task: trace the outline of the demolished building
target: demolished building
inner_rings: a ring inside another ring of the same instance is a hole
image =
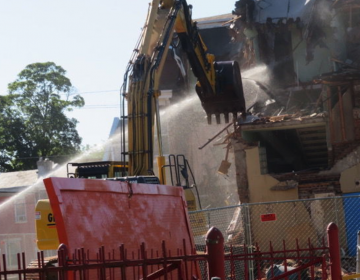
[[[197,20],[200,32],[211,53],[221,60],[236,60],[240,63],[248,111],[247,120],[239,120],[237,128],[227,140],[227,144],[231,143],[235,153],[236,179],[240,202],[245,203],[299,199],[360,192],[360,46],[359,34],[360,6],[356,1],[300,0],[289,0],[286,6],[278,1],[241,1],[236,2],[233,14],[217,16]]]
[[[254,18],[234,21],[235,39],[243,42],[242,66],[264,64],[270,76],[266,82],[253,80],[267,96],[266,100],[256,100],[249,109],[251,113],[247,120],[241,123],[237,135],[241,135],[239,141],[233,140],[235,151],[246,157],[236,157],[239,195],[242,202],[274,201],[287,199],[310,198],[347,193],[359,193],[360,149],[360,124],[359,119],[360,99],[359,42],[356,38],[360,13],[360,6],[354,1],[315,1],[290,1],[288,6],[284,7],[274,1],[257,1]]]

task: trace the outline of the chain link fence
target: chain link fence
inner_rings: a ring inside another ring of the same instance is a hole
[[[288,250],[296,247],[296,239],[301,249],[310,246],[309,239],[313,247],[327,244],[327,227],[330,222],[334,222],[338,226],[341,251],[342,268],[346,272],[355,272],[356,268],[357,235],[360,228],[360,196],[346,195],[340,197],[336,197],[290,201],[244,204],[235,206],[190,212],[190,218],[197,247],[200,251],[206,246],[204,237],[206,230],[214,226],[222,231],[227,245],[258,245],[261,250]]]

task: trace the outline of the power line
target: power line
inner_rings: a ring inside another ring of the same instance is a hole
[[[73,111],[75,111],[83,109],[91,110],[96,109],[118,109],[120,108],[120,104],[107,104],[105,105],[86,105],[82,107],[79,107],[73,108]]]
[[[109,105],[86,105],[82,107],[76,109],[104,109],[111,108],[109,109],[115,108],[119,108],[120,104],[113,104]]]
[[[69,96],[76,95],[88,94],[99,93],[103,93],[116,92],[120,92],[120,89],[115,89],[117,90],[102,90],[96,91],[80,92],[76,92],[68,94],[71,95]],[[63,93],[63,95],[66,95],[66,93]]]

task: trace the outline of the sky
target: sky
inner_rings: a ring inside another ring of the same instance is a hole
[[[119,0],[63,0],[59,1],[51,0],[0,0],[0,95],[7,95],[7,85],[16,80],[18,74],[28,65],[32,63],[51,61],[67,70],[66,75],[71,81],[76,93],[84,97],[85,101],[85,106],[68,114],[69,117],[75,117],[79,122],[76,128],[83,140],[82,145],[88,145],[92,146],[103,143],[108,138],[113,120],[120,115],[119,105],[120,101],[119,93],[126,67],[145,21],[150,1],[142,0],[133,0],[129,1]],[[235,0],[216,1],[202,0],[188,0],[188,4],[193,4],[193,19],[229,13],[234,9]]]

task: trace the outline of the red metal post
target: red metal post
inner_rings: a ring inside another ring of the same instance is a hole
[[[224,238],[220,230],[215,227],[211,227],[207,233],[206,238],[206,251],[208,255],[208,276],[210,280],[214,277],[218,277],[223,280],[225,279],[225,267],[224,244]]]
[[[334,280],[342,280],[341,269],[340,246],[339,243],[338,226],[334,223],[330,223],[327,228],[328,242],[330,258],[330,269],[331,279]]]

